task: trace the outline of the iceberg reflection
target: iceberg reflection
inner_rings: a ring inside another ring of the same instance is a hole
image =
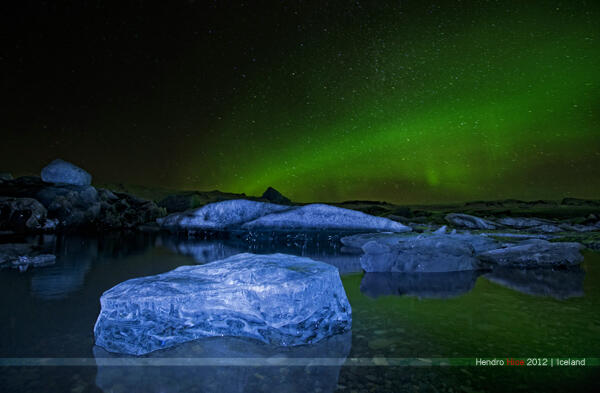
[[[97,346],[93,349],[98,367],[96,385],[105,392],[143,393],[208,392],[301,392],[310,391],[331,392],[336,391],[340,369],[351,350],[351,331],[343,334],[332,336],[315,344],[290,347],[283,347],[265,344],[255,340],[235,337],[216,337],[196,340],[140,357],[129,357],[112,354]],[[328,366],[310,366],[305,363],[311,359],[328,361]],[[145,362],[157,364],[157,360],[163,366],[139,366]],[[290,366],[295,360],[302,360],[303,366]],[[123,359],[123,364],[117,367],[113,361]],[[226,366],[231,360],[236,366]],[[168,365],[171,358],[175,366]],[[195,361],[204,365],[193,365]],[[187,360],[190,365],[185,365]]]

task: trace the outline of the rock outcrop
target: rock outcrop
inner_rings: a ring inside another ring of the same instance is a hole
[[[47,226],[47,210],[41,203],[34,199],[30,198],[0,197],[0,230],[10,230],[16,232],[24,232],[41,231]]]
[[[268,187],[262,195],[261,198],[267,200],[272,203],[284,205],[291,205],[291,200],[284,196],[278,191],[272,187]]]

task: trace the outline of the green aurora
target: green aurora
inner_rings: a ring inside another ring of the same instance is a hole
[[[213,140],[213,150],[226,160],[213,183],[224,190],[257,195],[270,185],[298,201],[358,199],[372,199],[408,203],[454,201],[473,199],[522,198],[600,197],[600,136],[600,81],[599,10],[573,3],[566,8],[524,2],[515,8],[481,6],[481,10],[432,12],[426,16],[382,11],[368,26],[349,23],[334,25],[311,42],[302,43],[275,67],[252,74],[231,105],[231,113],[213,124],[224,146]],[[192,153],[181,183],[197,170]]]
[[[93,175],[95,184],[122,183],[172,189],[213,190],[260,195],[269,185],[299,202],[365,199],[411,204],[514,198],[523,199],[600,198],[600,1],[441,0],[435,4],[419,0],[315,1],[290,0],[283,2],[142,2],[107,6],[102,12],[82,1],[59,7],[43,3],[14,14],[14,29],[4,58],[12,70],[5,74],[4,126],[0,152],[0,171],[20,175],[39,175],[39,169],[58,156],[85,168]]]

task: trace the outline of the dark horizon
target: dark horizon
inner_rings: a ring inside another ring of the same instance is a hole
[[[189,1],[155,5],[143,2],[113,6],[90,2],[54,3],[21,2],[4,13],[10,45],[2,56],[5,118],[0,155],[0,172],[38,175],[41,168],[57,157],[70,161],[91,173],[95,184],[115,183],[205,191],[214,190],[258,196],[270,185],[295,202],[372,200],[403,204],[458,203],[476,200],[560,200],[565,197],[600,199],[600,140],[599,39],[600,4],[581,1],[561,2],[450,2],[384,1],[371,4],[336,2],[312,5],[297,1],[258,6],[241,3],[221,4]]]

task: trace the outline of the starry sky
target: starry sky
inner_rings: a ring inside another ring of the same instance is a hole
[[[0,54],[3,90],[0,172],[35,175],[49,161],[59,156],[89,170],[97,183],[124,183],[180,189],[218,190],[259,195],[270,185],[295,201],[385,200],[398,203],[426,203],[508,198],[557,199],[568,196],[600,199],[600,4],[596,1],[290,1],[274,2],[194,1],[147,2],[137,0],[109,4],[101,1],[53,2],[22,2],[1,13],[9,42]]]

